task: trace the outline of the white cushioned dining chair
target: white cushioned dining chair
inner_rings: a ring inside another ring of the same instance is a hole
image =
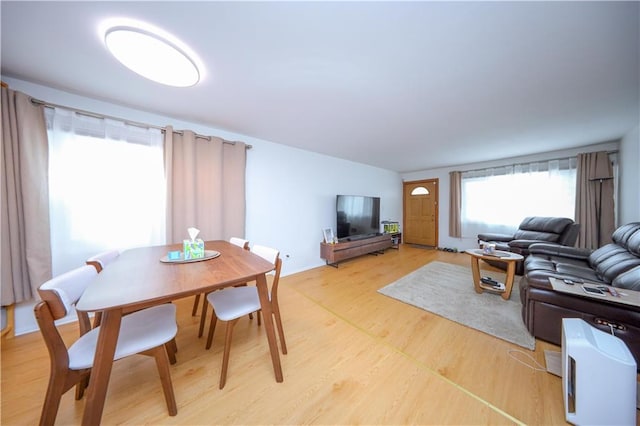
[[[104,251],[87,259],[84,263],[94,267],[99,274],[109,263],[110,263],[116,259],[120,256],[120,250],[107,250],[109,251]],[[94,327],[100,326],[101,321],[101,312],[96,312],[94,315]]]
[[[88,265],[94,266],[98,273],[99,273],[110,263],[116,259],[120,256],[120,250],[109,250],[100,253],[89,258],[84,262]]]
[[[207,307],[208,305],[206,299],[203,299],[202,308],[202,313],[199,326],[198,337],[202,337],[204,329],[207,313]],[[241,238],[235,237],[231,237],[229,241],[230,243],[242,248],[249,251],[249,241]],[[201,294],[197,294],[195,298],[192,310],[192,316],[196,316],[198,305],[200,300]],[[239,284],[243,286],[247,284]]]
[[[256,312],[258,316],[258,322],[260,326],[260,318],[261,306],[256,286],[245,286],[241,287],[230,287],[207,294],[207,300],[212,306],[214,313],[211,320],[206,346],[206,350],[211,347],[213,337],[216,325],[218,319],[226,322],[225,342],[219,388],[221,389],[225,386],[228,367],[230,349],[233,329],[239,318],[250,313]],[[269,294],[269,298],[283,354],[287,352],[280,312],[277,293],[282,261],[279,257],[279,251],[266,246],[254,245],[250,251],[262,257],[274,265],[274,274]]]
[[[118,250],[107,250],[88,258],[84,263],[94,267],[98,273],[101,273],[107,266],[118,258],[121,252]],[[173,339],[165,345],[170,363],[173,364],[177,363],[176,354],[178,350],[175,339]],[[95,312],[93,326],[94,328],[100,325],[102,316],[102,312]],[[166,311],[165,315],[170,315],[170,312]],[[85,313],[79,313],[79,315],[88,315]],[[154,307],[146,309],[156,309]]]
[[[85,325],[79,318],[82,335],[74,343],[67,347],[56,327],[55,321],[68,315],[87,287],[95,278],[97,274],[96,269],[92,266],[85,265],[53,278],[39,287],[38,292],[42,300],[34,308],[35,316],[50,356],[50,376],[40,420],[40,425],[54,425],[62,395],[76,385],[76,399],[82,399],[93,364],[100,327],[90,329],[87,317]],[[125,315],[122,319],[114,360],[137,354],[154,356],[160,377],[169,414],[174,417],[177,413],[177,408],[170,373],[168,358],[164,345],[175,337],[177,330],[175,304],[164,304]]]

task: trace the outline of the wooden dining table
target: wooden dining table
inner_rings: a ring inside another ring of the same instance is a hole
[[[166,262],[169,251],[182,251],[182,244],[137,248],[124,251],[120,256],[101,272],[85,291],[76,306],[77,311],[92,312],[102,312],[101,327],[82,420],[82,425],[95,425],[100,423],[104,406],[122,315],[140,309],[250,281],[256,282],[263,313],[263,318],[276,380],[282,382],[283,376],[275,334],[266,278],[266,274],[274,269],[274,265],[259,256],[225,241],[205,241],[205,250],[220,252],[219,256],[205,260],[190,262]]]

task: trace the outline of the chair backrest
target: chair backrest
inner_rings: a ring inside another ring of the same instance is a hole
[[[271,294],[272,302],[275,298],[277,301],[277,291],[282,262],[282,261],[279,257],[279,250],[269,247],[255,244],[251,249],[251,252],[256,254],[263,258],[274,265],[274,277],[271,288]]]
[[[258,255],[274,265],[275,266],[277,257],[279,256],[279,250],[269,247],[255,244],[251,249],[251,252]]]
[[[243,248],[247,250],[249,250],[249,241],[247,240],[236,237],[231,237],[229,241],[230,243]]]
[[[37,291],[42,299],[34,308],[34,314],[48,349],[50,353],[53,365],[56,359],[62,360],[63,365],[68,365],[68,356],[65,345],[56,328],[55,321],[68,315],[87,287],[97,275],[97,271],[93,266],[85,265],[55,277],[42,284]],[[77,312],[80,331],[80,335],[87,333],[91,328],[87,312]]]
[[[110,251],[105,251],[98,254],[87,259],[85,263],[92,266],[96,269],[99,274],[105,266],[120,256],[120,250],[108,250]]]
[[[64,317],[69,314],[72,308],[82,295],[86,288],[93,280],[97,274],[96,270],[93,266],[85,265],[62,274],[51,279],[46,282],[39,287],[38,292],[40,296],[49,306],[55,319],[59,319]]]

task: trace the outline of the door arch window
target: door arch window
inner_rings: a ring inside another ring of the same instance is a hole
[[[426,187],[422,186],[418,186],[411,191],[411,195],[413,196],[418,195],[427,195],[429,194],[429,190]]]

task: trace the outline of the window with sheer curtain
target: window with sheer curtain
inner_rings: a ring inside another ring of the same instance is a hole
[[[163,135],[159,129],[143,128],[126,124],[120,121],[93,117],[59,108],[46,108],[46,115],[49,144],[49,178],[52,264],[54,276],[83,264],[86,258],[103,250],[165,244],[165,210],[166,188],[164,172]]]
[[[474,238],[481,232],[513,233],[524,218],[528,216],[554,216],[574,218],[575,212],[576,168],[576,158],[563,159],[499,167],[463,172],[461,178],[461,220],[463,237]]]

